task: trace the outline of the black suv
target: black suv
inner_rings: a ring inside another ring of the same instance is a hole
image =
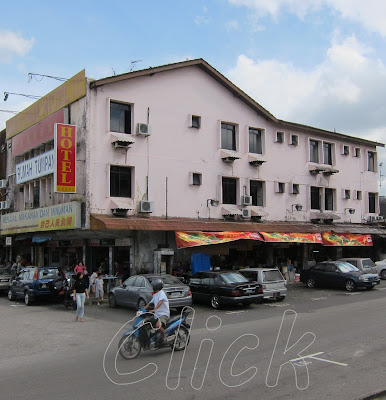
[[[242,304],[247,306],[255,302],[257,303],[263,301],[263,290],[262,285],[256,282],[251,282],[239,273],[234,271],[209,271],[205,272],[199,272],[193,275],[190,279],[189,285],[191,290],[194,302],[209,302],[213,308],[217,309],[226,304]]]
[[[8,298],[11,301],[19,297],[24,298],[25,304],[30,305],[32,301],[39,299],[40,297],[57,296],[62,290],[66,282],[66,278],[62,275],[61,270],[57,267],[25,267],[19,274],[9,285]]]

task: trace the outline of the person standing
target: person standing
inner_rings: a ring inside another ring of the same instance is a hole
[[[76,299],[77,308],[75,321],[85,322],[84,321],[84,305],[86,297],[89,298],[88,287],[86,280],[84,279],[84,275],[80,272],[78,272],[75,280],[73,292],[73,298]]]
[[[96,279],[95,280],[95,298],[98,302],[97,305],[100,305],[100,300],[103,300],[104,294],[103,285],[103,281],[102,274],[100,273],[98,273],[98,275]]]
[[[79,261],[77,265],[75,266],[74,271],[77,275],[80,271],[81,272],[83,276],[84,275],[84,271],[86,268],[84,264],[83,265],[83,261]]]
[[[114,275],[118,280],[118,285],[120,285],[122,284],[123,274],[123,269],[120,263],[116,262],[114,263],[115,271],[115,275]]]
[[[89,291],[89,295],[91,293],[95,293],[95,280],[97,279],[98,275],[97,271],[95,271],[91,274],[90,279]]]

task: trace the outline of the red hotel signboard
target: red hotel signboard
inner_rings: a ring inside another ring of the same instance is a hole
[[[74,125],[56,123],[55,126],[55,146],[56,164],[54,180],[54,192],[71,193],[76,193],[76,126]]]

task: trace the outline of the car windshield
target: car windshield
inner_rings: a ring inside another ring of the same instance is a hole
[[[161,279],[164,283],[165,284],[181,284],[181,281],[177,278],[170,275],[164,275],[162,276],[157,276],[149,277],[148,279],[151,284],[154,279]]]
[[[4,268],[0,268],[0,275],[10,275],[11,277],[12,273],[9,269]]]
[[[39,279],[56,279],[59,275],[59,270],[56,268],[46,268],[39,270],[38,280]]]
[[[351,264],[347,262],[343,262],[338,264],[337,265],[337,266],[341,272],[354,272],[359,271],[359,269]]]
[[[281,274],[278,270],[271,270],[269,271],[264,271],[263,274],[263,281],[266,282],[283,280],[283,276]]]
[[[374,268],[375,266],[375,265],[371,259],[364,259],[362,262],[363,268]]]
[[[223,281],[228,284],[231,283],[245,283],[250,282],[244,276],[238,273],[224,273],[220,275],[220,276]]]

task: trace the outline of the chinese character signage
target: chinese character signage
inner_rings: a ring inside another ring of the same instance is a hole
[[[76,129],[76,125],[60,124],[55,124],[55,143],[56,167],[54,177],[54,191],[64,193],[76,193],[76,187]]]
[[[81,228],[81,202],[70,202],[53,206],[41,208],[6,214],[1,215],[1,228],[0,233],[3,235],[27,232],[35,232],[59,230],[77,229]]]

